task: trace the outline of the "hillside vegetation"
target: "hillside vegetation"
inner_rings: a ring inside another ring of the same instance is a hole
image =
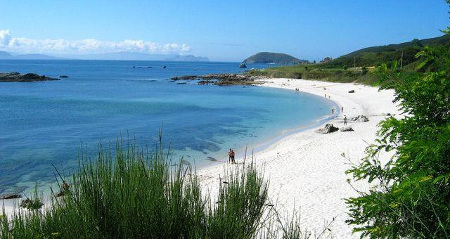
[[[419,40],[415,39],[409,42],[365,48],[348,54],[325,63],[309,64],[276,67],[260,70],[251,70],[247,73],[254,76],[263,76],[279,78],[289,78],[322,80],[336,82],[357,82],[365,84],[373,84],[377,81],[377,77],[373,74],[376,67],[384,64],[389,68],[395,67],[398,70],[413,72],[424,60],[416,57],[417,54],[428,46],[440,48],[450,48],[450,35],[444,35],[444,36],[428,39]],[[421,71],[426,71],[428,68],[422,68]]]
[[[398,44],[393,44],[382,46],[369,47],[347,54],[325,64],[324,67],[345,67],[343,66],[352,67],[354,66],[359,67],[364,67],[377,66],[385,63],[389,65],[396,61],[404,67],[416,62],[419,60],[414,56],[426,46],[436,47],[437,46],[445,46],[450,47],[450,35],[443,35],[445,36],[421,40],[415,39],[411,41]]]

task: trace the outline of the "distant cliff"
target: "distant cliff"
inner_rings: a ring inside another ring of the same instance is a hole
[[[261,52],[260,52],[244,60],[243,63],[266,63],[287,64],[295,64],[308,62],[305,60],[301,60],[289,55],[282,53]]]

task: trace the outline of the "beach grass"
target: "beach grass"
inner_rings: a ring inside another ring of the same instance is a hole
[[[133,144],[118,142],[114,150],[106,150],[101,147],[95,158],[81,157],[79,168],[70,181],[66,179],[71,185],[63,197],[53,198],[51,206],[46,209],[36,209],[16,212],[11,218],[5,217],[0,218],[0,238],[253,238],[261,228],[262,216],[268,212],[268,184],[252,164],[234,167],[221,181],[218,195],[212,199],[209,193],[202,193],[195,171],[182,163],[174,164],[169,160],[171,154],[165,154],[160,145],[155,150],[139,149]]]

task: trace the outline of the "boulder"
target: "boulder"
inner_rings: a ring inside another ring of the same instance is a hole
[[[327,124],[323,127],[325,128],[320,128],[315,131],[316,133],[327,134],[338,131],[340,129],[338,128],[333,126],[333,124]]]
[[[353,117],[350,119],[351,121],[360,122],[367,122],[369,121],[368,117],[363,115],[358,115],[360,116]]]
[[[43,204],[40,200],[36,199],[33,200],[28,198],[23,200],[22,200],[20,204],[20,207],[25,208],[30,210],[33,209],[40,209],[43,205]]]
[[[352,127],[348,126],[343,126],[345,127],[341,127],[339,130],[339,131],[344,132],[350,131],[354,131]]]
[[[350,91],[347,92],[349,93],[355,93],[355,91],[354,90],[350,90]]]

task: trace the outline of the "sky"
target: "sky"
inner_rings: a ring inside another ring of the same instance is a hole
[[[441,36],[439,29],[444,29],[450,25],[449,16],[449,5],[443,0],[258,0],[225,1],[207,0],[120,0],[39,0],[0,0],[0,50],[19,53],[39,53],[53,55],[76,55],[118,52],[137,52],[151,54],[172,54],[204,56],[213,61],[240,61],[252,55],[262,51],[286,53],[301,59],[320,60],[327,56],[334,58],[365,47],[410,41],[416,38],[420,39]]]

